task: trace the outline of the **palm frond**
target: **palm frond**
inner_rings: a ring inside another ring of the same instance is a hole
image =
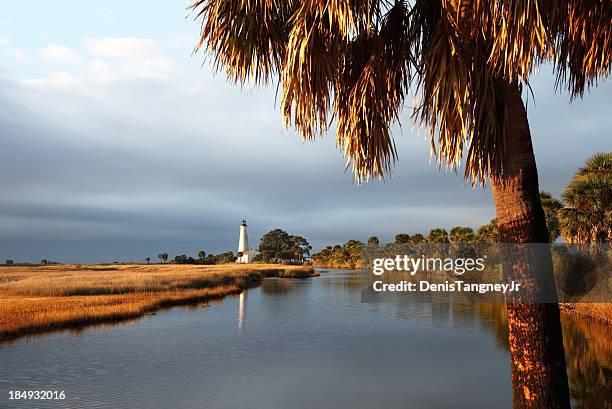
[[[554,38],[551,34],[551,25],[555,19],[556,14],[555,0],[504,0],[499,2],[493,1],[474,1],[474,14],[479,18],[472,21],[486,30],[485,35],[490,41],[489,63],[498,74],[507,81],[514,81],[518,76],[523,82],[527,82],[533,68],[545,60],[552,57]]]
[[[373,177],[381,177],[390,170],[397,157],[395,146],[390,129],[393,122],[397,120],[412,78],[411,63],[414,59],[410,52],[411,39],[407,16],[408,9],[399,1],[384,16],[378,33],[373,30],[364,31],[348,44],[335,90],[336,97],[334,111],[338,119],[337,134],[337,143],[347,159],[347,167],[352,164],[355,180],[367,180]]]
[[[503,173],[506,140],[510,119],[506,106],[506,90],[528,83],[532,71],[545,61],[554,61],[558,86],[566,87],[574,98],[598,80],[609,75],[612,65],[612,3],[608,0],[578,0],[567,2],[552,0],[438,0],[387,1],[382,0],[196,0],[192,7],[201,21],[201,37],[197,49],[206,48],[214,57],[216,66],[236,82],[252,80],[262,84],[279,74],[281,87],[281,111],[286,125],[293,125],[306,141],[327,131],[333,118],[337,118],[337,142],[357,180],[381,177],[390,171],[397,157],[391,127],[398,118],[411,84],[415,82],[419,103],[412,112],[414,120],[429,130],[432,151],[440,164],[454,169],[465,159],[465,176],[473,185]]]
[[[420,68],[423,77],[419,83],[419,89],[422,96],[421,104],[415,112],[415,119],[419,120],[421,125],[429,128],[431,145],[431,149],[440,161],[445,161],[455,168],[458,164],[463,154],[464,141],[469,135],[467,115],[467,107],[469,99],[469,58],[463,51],[452,19],[444,12],[437,25],[429,41],[429,45],[422,58]]]
[[[588,243],[609,242],[612,238],[612,153],[598,153],[588,160],[585,164],[576,174],[574,178],[567,186],[562,196],[564,207],[559,210],[559,219],[563,236],[566,241],[576,243]]]
[[[610,75],[612,68],[612,3],[608,0],[575,0],[567,3],[560,14],[558,32],[556,39],[554,60],[558,87],[563,86],[571,93],[572,97],[582,95],[586,89],[595,84],[598,78],[606,77]]]
[[[417,108],[414,115],[421,125],[429,129],[432,152],[436,155],[439,165],[445,164],[453,169],[459,165],[464,155],[465,147],[468,147],[465,164],[465,177],[473,183],[483,183],[491,173],[500,173],[503,167],[504,142],[508,121],[502,88],[504,83],[492,71],[492,67],[487,64],[487,58],[483,36],[478,36],[467,42],[457,34],[471,28],[461,26],[462,21],[453,7],[443,8],[436,28],[428,42],[429,46],[424,52],[420,66],[423,78],[419,85],[422,103]]]
[[[282,67],[285,56],[285,49],[290,28],[289,19],[294,12],[297,2],[293,0],[197,0],[191,5],[191,9],[197,12],[196,19],[202,19],[200,39],[195,49],[197,51],[205,46],[214,56],[215,68],[224,70],[229,78],[236,82],[253,80],[257,83],[265,83]]]
[[[338,68],[345,41],[339,27],[347,22],[332,22],[330,26],[326,23],[331,20],[325,13],[321,13],[318,7],[312,7],[309,2],[304,2],[293,18],[294,24],[289,37],[286,58],[281,76],[282,86],[281,109],[286,126],[294,125],[301,134],[304,140],[310,140],[327,130],[329,112],[331,108],[333,85],[338,75]]]

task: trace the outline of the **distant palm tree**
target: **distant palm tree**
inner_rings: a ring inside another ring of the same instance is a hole
[[[497,225],[497,221],[498,220],[494,219],[490,221],[490,223],[482,226],[478,229],[477,234],[477,241],[483,243],[499,243],[500,239],[499,238],[499,230]]]
[[[427,243],[438,244],[442,244],[449,243],[449,239],[448,232],[444,229],[440,228],[436,228],[431,230],[426,238]]]
[[[395,236],[395,243],[398,244],[403,244],[410,243],[410,237],[409,235],[404,233],[400,233]]]
[[[426,240],[426,239],[422,234],[418,233],[411,236],[410,237],[410,243],[415,244],[420,244],[425,242]]]
[[[591,157],[576,174],[563,193],[563,206],[559,211],[559,219],[562,236],[566,242],[582,244],[587,243],[607,243],[612,242],[612,152],[598,153]]]
[[[150,262],[150,257],[145,257],[145,261],[148,265]]]
[[[562,202],[555,198],[548,192],[540,191],[540,198],[545,215],[546,223],[549,235],[549,240],[552,244],[560,235],[559,221],[558,216],[558,212],[562,207]]]
[[[337,126],[336,139],[358,181],[387,174],[397,157],[390,126],[397,120],[409,93],[416,89],[418,100],[412,117],[429,131],[432,149],[439,161],[455,169],[465,157],[465,175],[474,185],[490,180],[495,201],[500,241],[514,243],[545,243],[549,240],[544,213],[539,197],[538,177],[526,110],[521,97],[522,87],[542,62],[552,61],[558,85],[568,89],[573,98],[610,73],[612,65],[612,8],[607,0],[573,1],[485,1],[429,0],[397,1],[195,0],[192,7],[203,21],[199,47],[205,47],[213,54],[215,63],[232,81],[265,83],[279,76],[280,106],[285,123],[296,128],[304,140],[314,139],[333,123]],[[558,305],[507,303],[514,401],[515,408],[539,407],[570,408]],[[553,280],[552,272],[541,278],[539,268],[525,259],[526,255],[513,257],[503,269],[507,280],[519,277],[536,293],[538,279]],[[546,254],[541,260],[546,270],[551,270],[552,258]]]
[[[476,236],[472,228],[468,227],[456,226],[450,230],[449,238],[450,242],[454,244],[459,243],[472,243],[476,241]]]

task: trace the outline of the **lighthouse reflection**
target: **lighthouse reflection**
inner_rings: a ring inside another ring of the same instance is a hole
[[[240,295],[239,300],[239,310],[238,329],[239,333],[241,333],[245,325],[246,318],[247,298],[247,291],[243,291]]]

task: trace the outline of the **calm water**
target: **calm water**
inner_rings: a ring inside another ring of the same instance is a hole
[[[461,306],[444,304],[361,304],[360,294],[368,279],[364,274],[344,271],[331,271],[309,280],[267,280],[259,287],[209,307],[174,308],[134,322],[27,338],[8,344],[0,344],[0,408],[68,407],[73,408],[258,408],[272,409],[307,408],[437,408],[511,408],[511,382],[503,313],[500,306],[482,305]],[[590,344],[574,323],[563,323],[580,362],[575,366],[588,368],[573,382],[574,407],[596,408],[608,406],[610,368],[599,365],[597,359],[586,358]],[[8,401],[8,391],[25,389],[64,390],[67,398],[63,401]],[[604,348],[604,359],[609,359],[609,349]]]

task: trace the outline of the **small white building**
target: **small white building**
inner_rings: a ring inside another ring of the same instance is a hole
[[[237,263],[249,263],[252,259],[258,252],[254,250],[249,248],[248,239],[247,227],[246,220],[243,220],[240,226],[239,240],[238,249],[238,254]]]

